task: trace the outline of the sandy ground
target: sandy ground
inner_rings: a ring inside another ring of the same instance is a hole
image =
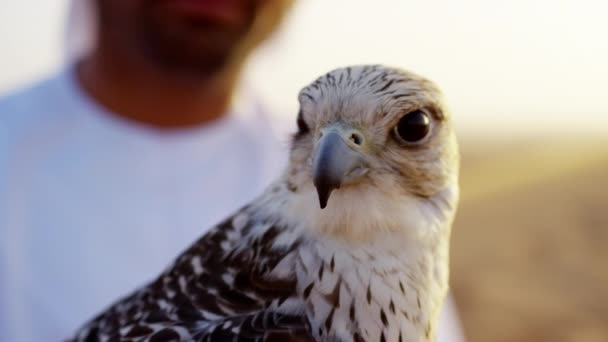
[[[452,288],[460,313],[465,332],[469,341],[583,341],[608,341],[608,143],[594,142],[533,143],[514,145],[462,144],[462,198],[452,237]]]

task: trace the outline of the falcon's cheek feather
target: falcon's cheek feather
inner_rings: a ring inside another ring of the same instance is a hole
[[[458,167],[457,149],[448,114],[442,106],[440,93],[430,81],[406,71],[374,65],[337,69],[317,79],[300,92],[301,111],[298,116],[299,131],[294,138],[289,166],[285,173],[258,198],[210,231],[177,258],[175,262],[153,282],[114,304],[80,329],[73,340],[204,341],[250,340],[263,341],[432,341],[438,314],[447,290],[449,235],[458,197],[457,177]]]

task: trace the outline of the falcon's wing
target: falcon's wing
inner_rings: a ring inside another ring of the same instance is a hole
[[[181,255],[172,266],[150,285],[115,304],[84,327],[78,334],[77,340],[87,341],[91,338],[130,339],[155,341],[158,334],[166,341],[172,336],[185,340],[223,340],[234,337],[261,341],[274,339],[300,341],[312,340],[305,317],[284,315],[271,311],[288,299],[296,296],[296,278],[279,279],[268,275],[297,246],[297,242],[284,249],[271,248],[274,241],[281,234],[282,229],[270,223],[250,220],[245,209],[213,229]]]
[[[132,340],[153,342],[168,341],[259,341],[310,342],[315,341],[310,332],[309,324],[304,316],[279,314],[270,310],[262,310],[255,313],[221,319],[211,322],[179,322],[169,319],[158,319],[166,316],[160,311],[153,313],[150,317],[157,316],[152,319],[147,319],[126,323],[120,329],[116,329],[108,333],[102,333],[98,327],[88,331],[86,335],[79,336],[78,340],[89,341],[98,341],[104,339],[110,341]]]
[[[287,315],[265,310],[249,315],[228,318],[216,323],[209,327],[202,333],[197,334],[193,336],[196,341],[233,341],[238,339],[238,341],[274,341],[297,342],[313,341],[308,324],[303,316]]]

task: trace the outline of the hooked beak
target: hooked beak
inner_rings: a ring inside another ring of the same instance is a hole
[[[361,176],[367,171],[365,158],[359,150],[363,144],[363,135],[357,131],[344,125],[339,124],[335,124],[323,129],[323,134],[318,143],[316,152],[313,159],[313,181],[318,193],[320,208],[324,209],[333,190],[340,188],[340,186],[353,182]]]

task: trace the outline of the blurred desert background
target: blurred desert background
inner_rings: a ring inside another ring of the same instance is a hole
[[[392,1],[300,0],[282,31],[253,57],[243,83],[252,88],[282,117],[292,117],[298,108],[294,97],[300,87],[321,73],[340,65],[366,63],[385,63],[411,69],[436,81],[444,89],[461,138],[462,164],[462,198],[452,237],[452,289],[468,342],[545,341],[608,341],[608,100],[606,84],[608,78],[607,3],[593,0],[539,1]],[[69,0],[49,0],[35,4],[0,0],[0,95],[58,70],[71,57],[65,36],[82,34],[67,29]]]
[[[544,140],[525,143],[463,143],[462,150],[461,204],[452,235],[452,270],[451,284],[468,341],[604,341],[608,340],[608,225],[607,205],[608,201],[608,146],[607,141],[550,141]]]

